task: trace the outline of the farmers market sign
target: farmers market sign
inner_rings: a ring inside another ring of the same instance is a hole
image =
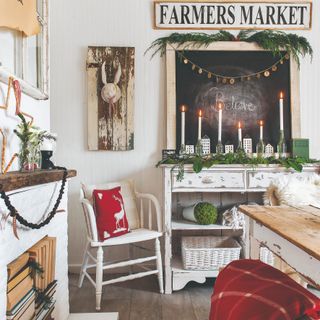
[[[157,29],[282,29],[286,30],[293,29],[311,29],[312,1],[285,1],[263,2],[254,1],[250,2],[230,1],[209,1],[205,2],[193,1],[154,1],[154,27]]]

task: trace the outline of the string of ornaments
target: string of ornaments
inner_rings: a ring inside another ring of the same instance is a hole
[[[279,66],[284,64],[284,62],[289,60],[290,56],[288,53],[281,55],[279,59],[269,67],[263,69],[256,72],[245,75],[228,76],[216,73],[205,68],[199,65],[193,61],[186,57],[184,53],[180,51],[176,51],[177,54],[182,62],[186,65],[191,65],[192,70],[200,75],[206,75],[208,79],[212,79],[219,83],[225,84],[229,84],[233,85],[238,81],[242,82],[245,81],[249,81],[255,79],[259,79],[262,77],[269,77],[272,73],[277,71]]]
[[[52,209],[47,216],[46,219],[39,223],[33,223],[28,221],[21,216],[17,210],[11,203],[10,199],[3,189],[3,185],[0,184],[0,190],[1,198],[3,199],[6,206],[9,211],[9,215],[13,218],[13,232],[15,237],[19,239],[17,232],[17,221],[22,225],[31,229],[39,229],[50,223],[50,222],[54,217],[59,210],[58,209],[63,196],[66,182],[68,173],[67,168],[55,166],[54,169],[61,170],[63,171],[63,175],[60,189],[59,194],[54,205]]]

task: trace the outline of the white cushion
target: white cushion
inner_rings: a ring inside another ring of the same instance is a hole
[[[89,200],[92,205],[93,201],[92,194],[94,190],[107,190],[115,188],[121,186],[121,193],[124,203],[124,205],[130,229],[132,230],[136,229],[140,227],[139,217],[137,208],[136,203],[136,198],[133,186],[132,181],[126,180],[128,181],[112,182],[107,183],[92,185],[86,185],[82,183],[82,187],[84,194],[85,198]]]

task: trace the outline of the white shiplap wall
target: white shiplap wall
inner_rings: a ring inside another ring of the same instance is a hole
[[[57,158],[59,163],[78,170],[78,175],[71,187],[69,223],[69,255],[71,264],[80,264],[85,237],[84,223],[78,197],[79,181],[91,183],[129,178],[133,178],[140,190],[153,193],[162,198],[161,170],[155,168],[155,163],[160,159],[165,139],[165,69],[164,60],[157,56],[150,62],[150,56],[144,56],[144,51],[154,39],[170,33],[170,31],[152,30],[152,0],[95,0],[87,1],[67,0],[56,0],[51,2],[51,122],[53,131],[58,133],[59,138]],[[135,150],[128,152],[88,152],[87,147],[87,105],[85,64],[87,45],[133,46],[136,48],[135,129]],[[302,61],[301,70],[302,132],[303,136],[311,139],[311,156],[320,158],[319,122],[320,118],[318,91],[319,91],[320,51],[319,35],[320,2],[315,0],[313,11],[313,31],[299,32],[308,38],[314,48],[315,54],[312,64],[306,59]]]

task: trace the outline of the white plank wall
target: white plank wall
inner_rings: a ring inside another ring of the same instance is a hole
[[[79,174],[71,188],[69,224],[70,240],[70,264],[76,266],[80,264],[85,239],[84,224],[78,198],[79,181],[84,181],[89,183],[123,179],[127,177],[135,179],[138,190],[152,192],[161,200],[162,195],[161,170],[154,167],[159,159],[166,139],[165,98],[165,59],[157,56],[150,62],[150,55],[144,56],[144,52],[153,40],[164,35],[168,35],[170,31],[152,29],[152,0],[119,0],[113,1],[97,0],[87,1],[67,0],[50,1],[51,11],[51,115],[53,131],[58,133],[59,139],[57,159],[59,163],[78,169]],[[85,63],[87,48],[90,45],[134,46],[136,50],[135,91],[135,150],[128,152],[87,152],[87,107]],[[315,51],[312,65],[308,57],[301,61],[301,98],[302,136],[311,138],[311,156],[320,158],[319,122],[320,114],[318,93],[320,84],[320,43],[319,39],[320,21],[319,17],[320,2],[315,0],[313,4],[313,27],[311,31],[302,31],[298,33],[308,38]],[[230,198],[224,198],[227,202]],[[126,256],[127,252],[121,253]]]

